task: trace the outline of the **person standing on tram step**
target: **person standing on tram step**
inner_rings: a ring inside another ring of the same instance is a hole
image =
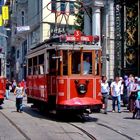
[[[109,85],[107,81],[107,77],[106,76],[102,76],[101,87],[101,91],[103,104],[104,114],[107,114],[107,109],[108,101],[109,89]]]
[[[115,81],[111,83],[111,88],[112,102],[112,112],[115,112],[115,104],[117,100],[118,109],[118,113],[121,113],[121,103],[120,105],[121,99],[121,83],[119,82],[119,78],[117,75],[115,78]]]
[[[90,62],[90,57],[87,56],[83,62],[83,73],[82,71],[83,75],[89,74],[90,70],[90,65],[91,67],[89,60]],[[78,70],[80,73],[81,65],[81,64],[78,64]]]
[[[6,83],[6,91],[5,95],[7,100],[9,99],[10,90],[10,86],[11,86],[10,82],[7,78]]]
[[[16,95],[16,104],[17,112],[22,112],[23,111],[22,107],[23,95],[24,97],[23,86],[22,88],[19,82],[16,88],[15,87],[14,95]]]

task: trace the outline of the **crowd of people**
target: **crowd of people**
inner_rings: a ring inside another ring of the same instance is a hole
[[[117,112],[120,113],[121,113],[121,101],[122,101],[124,106],[126,106],[129,111],[132,112],[133,112],[133,114],[132,118],[135,119],[137,114],[139,110],[140,112],[140,78],[136,77],[135,78],[132,74],[128,76],[120,77],[116,76],[114,80],[109,84],[106,76],[102,76],[101,87],[102,98],[103,104],[104,113],[107,114],[108,100],[109,96],[111,96],[112,102],[112,112],[116,112],[116,100],[117,102]]]
[[[22,102],[24,95],[25,97],[26,91],[26,83],[24,79],[21,81],[17,83],[16,80],[13,80],[11,83],[7,78],[6,83],[6,91],[5,96],[8,101],[10,93],[10,92],[14,93],[14,94],[16,97],[16,104],[17,112],[22,112]]]

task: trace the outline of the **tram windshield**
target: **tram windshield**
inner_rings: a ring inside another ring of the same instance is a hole
[[[79,51],[75,52],[72,54],[72,74],[79,74],[81,73],[83,75],[92,74],[92,53],[90,52],[84,52],[82,53]]]

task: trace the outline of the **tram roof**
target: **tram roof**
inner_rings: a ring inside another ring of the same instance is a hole
[[[85,43],[80,44],[76,43],[72,42],[74,43],[64,42],[60,42],[60,38],[58,37],[50,39],[44,41],[44,42],[37,44],[36,47],[35,47],[30,50],[29,51],[28,55],[33,54],[31,53],[35,53],[39,51],[41,52],[45,52],[45,50],[55,49],[56,50],[101,50],[101,46],[100,46],[96,44],[83,44]]]

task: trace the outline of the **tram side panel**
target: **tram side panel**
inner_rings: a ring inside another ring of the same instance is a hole
[[[47,102],[48,98],[47,89],[47,76],[43,75],[35,75],[33,76],[28,76],[27,79],[27,86],[28,98],[28,102],[32,103],[33,102],[35,101],[37,104],[37,101],[42,101]]]
[[[102,100],[101,89],[101,78],[100,77],[96,77],[95,80],[96,93],[95,91],[96,95],[96,99],[101,100]]]
[[[0,105],[3,104],[5,92],[6,92],[6,78],[2,77],[0,79]]]

